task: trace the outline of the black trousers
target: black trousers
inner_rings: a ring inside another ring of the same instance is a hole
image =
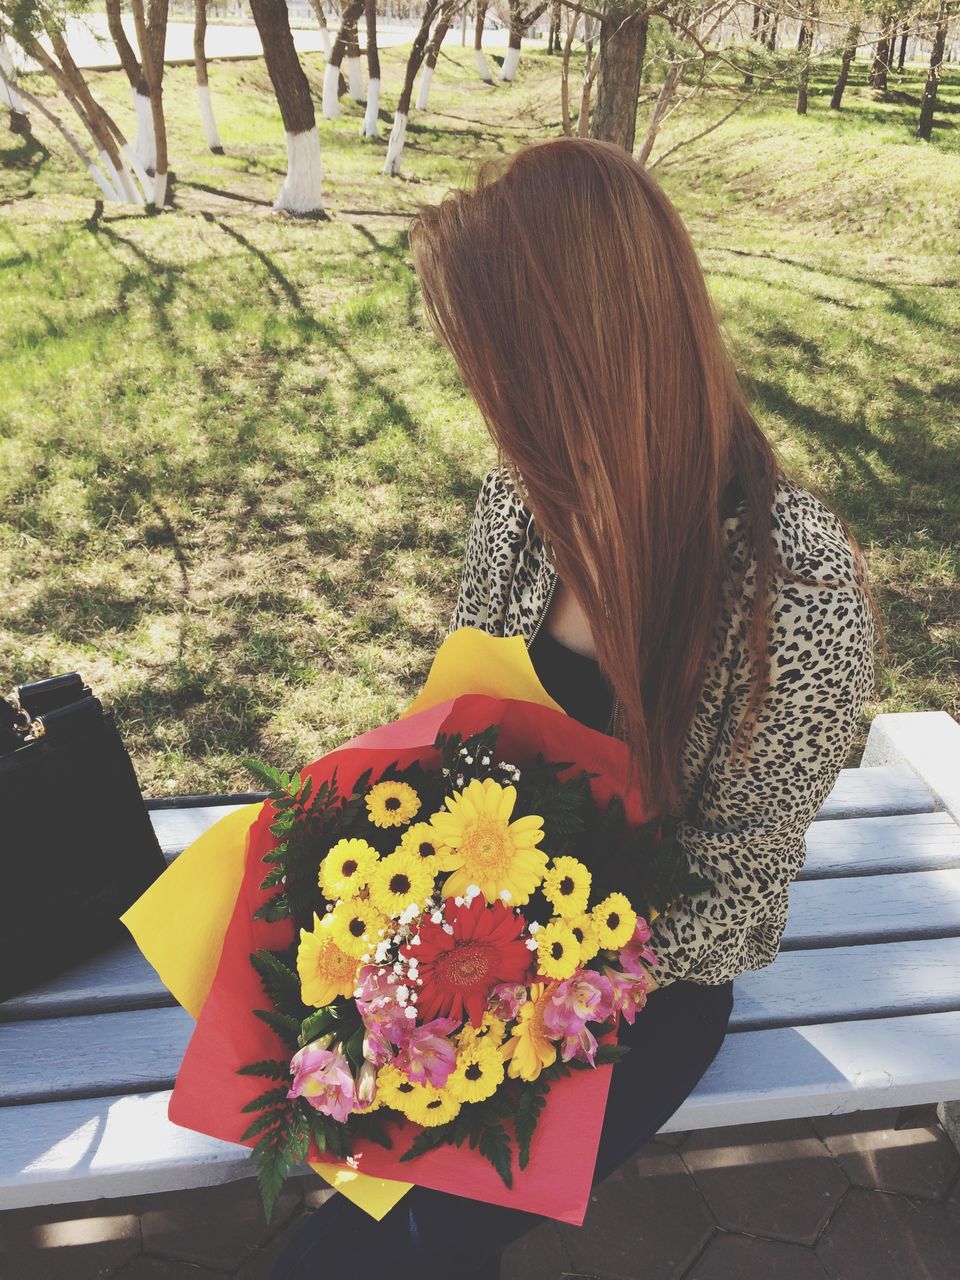
[[[340,1194],[329,1198],[288,1243],[269,1274],[268,1280],[318,1280],[322,1277],[348,1277],[352,1280],[369,1280],[386,1275],[392,1280],[497,1280],[501,1253],[507,1246],[545,1220],[537,1215],[414,1186],[379,1223]],[[680,981],[653,991],[632,1026],[621,1021],[619,1041],[634,1048],[614,1069],[595,1170],[594,1185],[621,1166],[636,1150],[653,1137],[692,1091],[722,1045],[733,1004],[732,981],[713,986]],[[589,1208],[583,1225],[590,1225]]]

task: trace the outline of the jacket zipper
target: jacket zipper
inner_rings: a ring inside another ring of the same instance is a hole
[[[545,601],[532,633],[525,643],[528,651],[537,635],[551,603],[558,579],[558,575],[555,569],[551,569],[552,578]],[[618,719],[619,707],[619,698],[615,694],[613,703],[612,722],[610,728],[611,735],[615,736]]]

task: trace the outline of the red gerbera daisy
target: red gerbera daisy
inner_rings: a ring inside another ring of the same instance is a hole
[[[464,1019],[465,1012],[475,1027],[480,1027],[491,987],[501,982],[523,983],[532,971],[533,956],[520,936],[526,922],[500,901],[487,905],[480,894],[468,905],[447,907],[446,918],[454,931],[448,934],[441,925],[425,917],[419,929],[420,945],[403,945],[399,954],[418,961],[419,975],[423,980],[418,1002],[418,1017],[424,1022],[443,1015]]]

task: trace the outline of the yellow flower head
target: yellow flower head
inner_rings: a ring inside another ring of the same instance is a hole
[[[557,1049],[543,1026],[543,1017],[547,998],[554,984],[535,983],[529,989],[529,998],[520,1008],[517,1021],[511,1031],[511,1037],[502,1048],[502,1056],[510,1061],[506,1072],[513,1078],[520,1078],[529,1081],[535,1080],[544,1068],[552,1064],[557,1057]]]
[[[377,850],[365,840],[356,838],[345,838],[338,841],[329,851],[320,863],[318,874],[318,883],[325,897],[333,901],[342,898],[353,897],[365,886],[378,857]]]
[[[544,835],[541,816],[529,815],[509,822],[517,797],[516,788],[489,779],[472,779],[464,789],[445,799],[446,809],[432,815],[431,826],[440,845],[436,858],[437,869],[452,872],[442,886],[445,897],[463,895],[470,884],[477,884],[486,902],[494,902],[507,890],[509,905],[522,906],[542,881],[547,862],[547,854],[536,847]]]
[[[497,1045],[486,1037],[467,1046],[462,1043],[458,1050],[456,1068],[447,1079],[446,1088],[459,1102],[477,1102],[492,1096],[503,1081],[505,1073],[504,1061]]]
[[[369,898],[356,897],[339,901],[330,915],[331,921],[330,928],[335,942],[341,950],[357,958],[374,951],[380,939],[378,930],[386,928],[387,919]]]
[[[551,865],[544,878],[543,892],[559,916],[567,918],[581,914],[586,910],[592,878],[590,871],[578,859],[568,856],[553,858]]]
[[[403,781],[388,781],[375,784],[368,792],[365,798],[369,819],[374,825],[383,828],[405,825],[416,815],[420,808],[421,802],[418,794],[413,787]]]
[[[334,941],[329,914],[322,920],[314,912],[312,930],[301,929],[297,958],[297,967],[301,985],[302,998],[305,1004],[324,1008],[338,996],[350,997],[355,989],[358,966],[357,957],[342,950]]]
[[[566,920],[567,924],[580,946],[580,962],[582,966],[596,956],[600,949],[596,926],[593,915],[586,911]]]
[[[424,859],[402,847],[378,861],[370,880],[370,892],[374,905],[388,917],[397,917],[412,903],[421,904],[432,892],[435,874],[432,859]]]
[[[431,858],[437,853],[437,844],[436,835],[430,822],[417,822],[408,827],[401,838],[397,847],[405,850],[423,858]]]
[[[536,933],[537,945],[537,968],[540,976],[558,981],[571,977],[581,962],[580,946],[568,922],[559,918],[555,918]]]
[[[615,892],[610,894],[593,908],[592,914],[599,946],[605,949],[616,949],[626,945],[635,931],[637,916],[625,894]]]
[[[499,1046],[502,1042],[506,1033],[506,1022],[489,1011],[485,1011],[480,1027],[476,1028],[468,1021],[456,1036],[457,1045],[463,1048],[485,1042],[489,1042]]]
[[[389,1105],[402,1112],[409,1120],[427,1127],[434,1127],[453,1119],[460,1110],[461,1103],[446,1087],[440,1088],[427,1082],[411,1082],[399,1071],[400,1081],[387,1086],[391,1098]]]

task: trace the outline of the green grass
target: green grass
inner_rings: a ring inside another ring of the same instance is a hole
[[[382,176],[383,146],[356,137],[363,108],[344,102],[342,118],[320,124],[330,222],[294,221],[269,212],[284,171],[282,129],[262,63],[213,64],[210,78],[227,155],[212,158],[202,145],[190,67],[168,71],[165,94],[178,208],[156,216],[97,207],[92,189],[56,136],[39,124],[40,145],[0,131],[0,579],[0,683],[76,668],[116,709],[147,794],[240,790],[252,784],[238,761],[248,752],[297,765],[405,709],[420,687],[454,604],[467,526],[480,477],[496,453],[452,363],[426,329],[403,230],[410,212],[465,178],[477,159],[559,132],[558,60],[527,54],[515,86],[483,87],[473,78],[472,53],[453,43],[440,60],[429,112],[412,117],[401,179]],[[879,101],[858,65],[841,116],[827,113],[830,75],[814,80],[808,117],[795,116],[789,92],[766,94],[693,149],[681,151],[653,171],[679,206],[698,246],[732,348],[764,424],[791,470],[843,514],[868,554],[892,647],[850,764],[856,763],[870,717],[880,710],[945,709],[960,716],[960,578],[956,535],[960,522],[960,267],[960,74],[949,69],[933,144],[912,140],[922,78],[916,68]],[[660,152],[725,110],[718,93],[664,131]],[[128,91],[119,74],[92,77],[124,129],[133,128]],[[384,53],[384,135],[400,78],[400,51]],[[318,98],[323,68],[318,54],[304,59]]]

